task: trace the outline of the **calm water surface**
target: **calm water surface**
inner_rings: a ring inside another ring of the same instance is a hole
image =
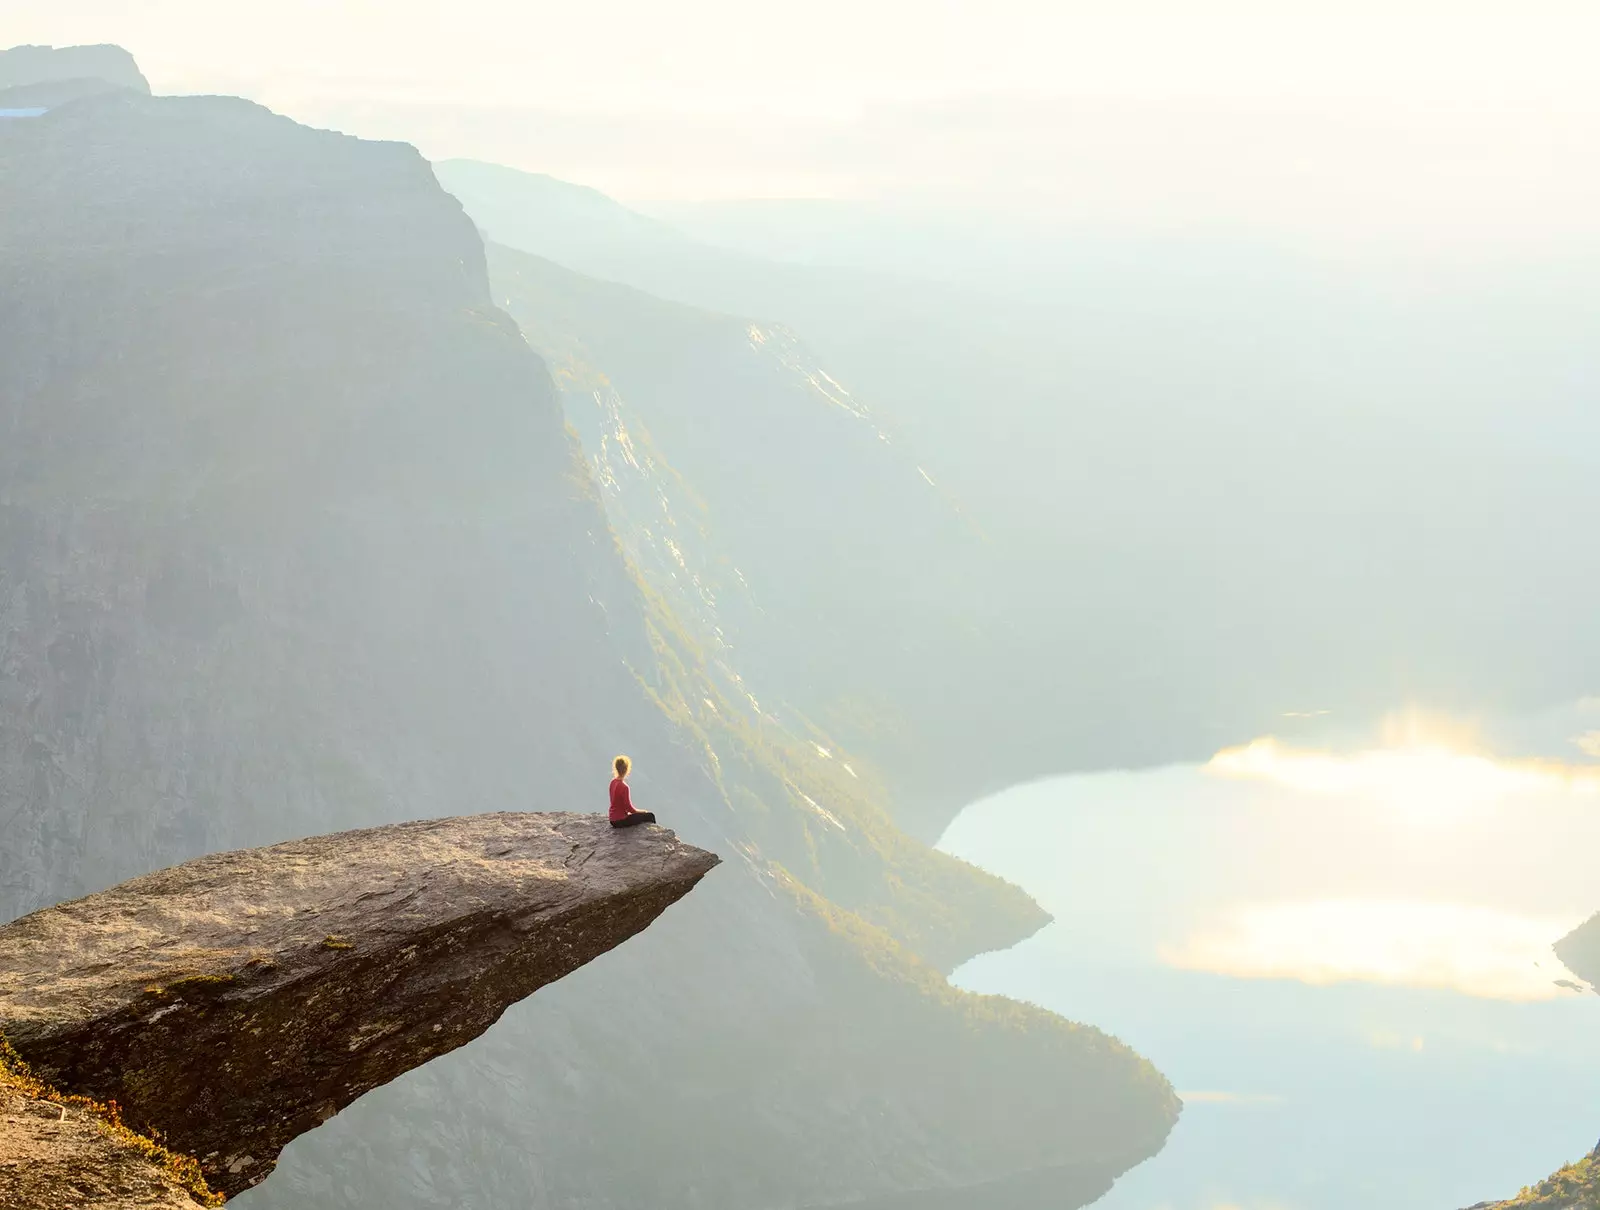
[[[974,959],[955,974],[960,986],[1027,999],[1120,1036],[1166,1072],[1186,1104],[1164,1153],[1126,1176],[1098,1206],[1118,1210],[1450,1210],[1513,1192],[1592,1148],[1600,1131],[1600,1000],[1560,965],[1548,946],[1600,907],[1600,784],[1588,768],[1504,763],[1423,744],[1331,756],[1265,742],[1221,755],[1209,765],[1070,777],[1022,786],[970,806],[949,828],[940,846],[1026,887],[1058,921],[1015,949]]]

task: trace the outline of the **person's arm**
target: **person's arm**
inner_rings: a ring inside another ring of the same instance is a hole
[[[629,815],[637,813],[631,802],[631,794],[628,784],[624,781],[622,784],[621,796],[623,805],[625,809],[625,813]]]

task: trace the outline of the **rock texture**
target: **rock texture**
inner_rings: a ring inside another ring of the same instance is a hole
[[[131,1128],[158,1132],[170,1148],[197,1156],[212,1187],[231,1195],[265,1178],[288,1141],[325,1121],[362,1094],[481,1035],[510,1005],[635,935],[698,882],[718,861],[659,827],[616,832],[598,815],[499,814],[393,825],[206,857],[23,918],[0,930],[0,1027],[35,1073],[61,1090],[119,1104]]]

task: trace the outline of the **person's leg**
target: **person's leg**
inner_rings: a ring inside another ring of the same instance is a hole
[[[618,820],[612,821],[612,828],[623,828],[636,826],[647,823],[656,823],[656,818],[653,812],[636,812]]]

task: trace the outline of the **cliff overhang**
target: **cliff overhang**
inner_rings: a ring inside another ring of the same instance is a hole
[[[264,1179],[287,1142],[331,1117],[364,1093],[479,1036],[511,1005],[637,934],[711,870],[719,859],[656,827],[615,831],[594,815],[502,813],[398,824],[205,857],[19,919],[0,929],[0,1030],[42,1083],[59,1092],[117,1106],[128,1126],[198,1160],[210,1187],[230,1196]],[[0,1116],[0,1161],[16,1142],[17,1114]],[[21,1104],[22,1118],[49,1113]]]

